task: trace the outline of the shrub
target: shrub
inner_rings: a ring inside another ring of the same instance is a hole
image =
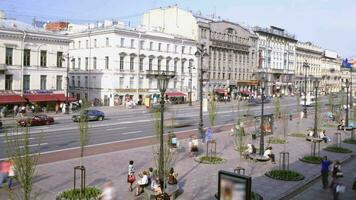
[[[356,144],[356,139],[345,139],[343,142],[345,143],[352,144]]]
[[[300,132],[296,132],[289,134],[289,136],[296,137],[305,137],[306,135],[304,133]]]
[[[322,160],[322,157],[314,156],[304,156],[303,158],[299,159],[300,161],[312,164],[320,164]]]
[[[330,152],[339,153],[349,153],[353,152],[349,149],[341,147],[335,146],[337,145],[331,145],[333,146],[329,146],[323,149]]]
[[[271,178],[279,180],[290,181],[299,181],[304,179],[305,177],[299,173],[291,170],[278,170],[274,169],[276,170],[272,170],[265,173],[265,175]]]
[[[225,162],[226,161],[225,159],[218,156],[201,156],[197,158],[196,157],[196,161],[201,163],[208,164],[220,164]]]
[[[285,141],[287,140],[276,137],[270,137],[268,143],[273,144],[283,144],[287,142]]]
[[[57,195],[56,200],[87,200],[98,199],[102,192],[100,189],[93,187],[87,187],[86,186],[84,194],[83,192],[81,197],[80,194],[80,189],[70,189],[62,192]]]

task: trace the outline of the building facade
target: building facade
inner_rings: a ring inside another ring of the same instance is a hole
[[[27,24],[18,21],[1,19],[0,22],[0,90],[2,95],[18,95],[22,97],[29,97],[31,103],[40,103],[62,101],[65,99],[67,85],[66,81],[67,75],[67,69],[63,59],[68,52],[69,39],[62,35],[50,33],[40,29],[34,28]],[[46,94],[52,97],[46,100],[41,100],[29,96],[35,96],[41,94],[43,98]],[[17,102],[6,102],[10,104]],[[56,98],[52,95],[57,95]]]
[[[178,8],[176,5],[172,7],[160,8],[151,10],[144,14],[142,18],[142,26],[146,27],[150,29],[155,29],[168,34],[178,34],[196,41],[199,48],[203,44],[209,56],[203,60],[203,67],[205,72],[204,79],[208,80],[205,84],[204,92],[213,91],[219,91],[223,93],[228,93],[233,96],[237,91],[250,90],[257,84],[252,75],[257,66],[257,52],[256,48],[257,42],[257,36],[246,28],[238,24],[213,17],[207,17]],[[200,60],[198,66],[201,66]]]
[[[288,95],[294,93],[295,87],[293,86],[294,80],[295,69],[296,47],[297,41],[294,36],[285,32],[285,30],[274,26],[269,27],[271,28],[265,28],[255,27],[254,30],[258,37],[258,47],[260,63],[259,64],[258,73],[263,75],[266,79],[267,83],[266,88],[266,94],[270,96],[277,95]]]
[[[338,92],[342,89],[342,85],[344,85],[345,78],[348,77],[349,73],[347,71],[341,70],[341,60],[337,54],[336,52],[325,50],[322,55],[321,61],[322,69],[322,78],[323,76],[322,87],[323,87],[326,94],[328,94],[332,92]]]
[[[131,29],[123,27],[120,23],[111,23],[94,25],[78,32],[73,32],[68,35],[72,40],[69,50],[71,62],[70,71],[70,93],[79,99],[85,99],[100,105],[112,106],[124,104],[127,99],[131,99],[137,103],[141,103],[145,96],[154,93],[158,93],[156,80],[148,77],[149,72],[155,70],[162,71],[175,71],[175,77],[169,83],[168,88],[168,92],[178,92],[183,93],[185,97],[192,89],[192,99],[196,100],[197,80],[197,75],[196,58],[194,54],[196,50],[195,44],[193,40],[177,37],[170,35],[143,29]]]
[[[298,42],[296,46],[296,54],[295,77],[294,81],[295,85],[295,91],[298,91],[304,93],[305,89],[305,80],[307,84],[306,94],[312,93],[315,85],[315,79],[319,79],[320,81],[319,87],[321,92],[325,92],[326,81],[325,72],[325,65],[322,65],[322,59],[323,51],[319,46],[314,45],[310,42]]]

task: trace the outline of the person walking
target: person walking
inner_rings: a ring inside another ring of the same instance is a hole
[[[132,191],[133,190],[132,186],[136,179],[135,176],[135,170],[134,165],[133,167],[134,161],[132,160],[129,161],[128,170],[128,174],[127,181],[129,185],[129,191]]]
[[[321,163],[321,172],[323,188],[326,189],[328,188],[329,182],[328,184],[329,168],[331,163],[332,162],[327,159],[327,156],[324,156]]]
[[[103,191],[100,197],[100,200],[113,200],[115,199],[114,194],[113,182],[110,179],[108,182],[104,184]]]

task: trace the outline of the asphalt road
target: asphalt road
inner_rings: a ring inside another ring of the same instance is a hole
[[[153,120],[152,114],[143,109],[132,110],[121,112],[116,112],[109,108],[103,108],[108,110],[105,120],[89,122],[90,145],[108,143],[117,141],[132,140],[132,139],[146,137],[154,135]],[[80,143],[79,140],[79,132],[78,123],[74,123],[69,116],[55,117],[55,122],[53,125],[45,126],[30,127],[30,145],[31,151],[35,151],[39,147],[41,152],[46,152],[55,151],[78,147]],[[248,106],[242,103],[240,111],[238,113],[236,103],[217,103],[217,117],[216,126],[224,125],[233,123],[239,114],[246,114],[248,110],[249,114],[260,113],[262,106]],[[197,130],[199,118],[199,108],[197,104],[191,107],[187,105],[171,106],[166,112],[164,117],[169,118],[173,115],[177,117],[190,117],[192,125],[185,127],[177,128],[173,129],[176,134],[189,130]],[[11,129],[3,130],[0,134],[0,159],[8,157],[7,152],[7,145],[5,142],[5,130],[9,135],[18,134],[23,134],[21,127],[17,132]],[[281,107],[283,111],[290,112],[297,112],[297,106],[296,98],[291,97],[281,98]],[[273,113],[274,109],[273,103],[270,103],[265,106],[265,113]],[[209,122],[207,111],[204,115],[204,127],[208,126]],[[324,96],[321,101],[324,106],[327,100]],[[40,138],[41,146],[37,146]],[[165,133],[170,129],[167,127]],[[315,108],[307,108],[310,110]]]

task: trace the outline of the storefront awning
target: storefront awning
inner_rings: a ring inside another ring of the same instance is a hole
[[[222,88],[218,88],[213,90],[215,91],[213,92],[221,94],[225,94],[226,90]]]
[[[53,94],[57,99],[58,101],[62,102],[66,102],[67,101],[67,97],[63,94]],[[76,99],[74,97],[68,96],[68,101],[71,102],[76,101]]]
[[[24,96],[27,100],[33,103],[42,102],[56,102],[59,100],[52,94],[29,94]]]
[[[9,104],[17,104],[24,103],[27,101],[24,98],[19,95],[0,95],[0,105]]]
[[[249,95],[253,94],[252,93],[252,92],[247,90],[243,90],[239,92],[242,94]]]
[[[186,96],[186,94],[181,92],[167,92],[164,94],[168,97],[182,97]]]

